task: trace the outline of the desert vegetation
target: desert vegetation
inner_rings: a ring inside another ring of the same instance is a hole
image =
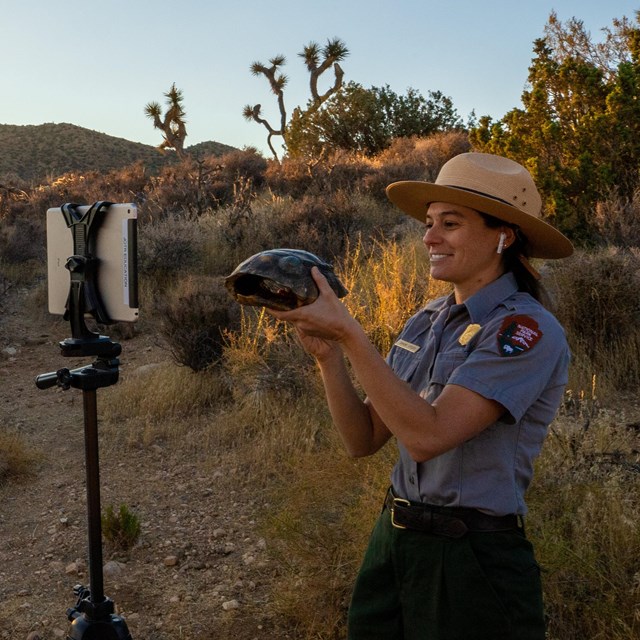
[[[462,132],[411,140],[402,139],[374,158],[340,153],[311,168],[305,160],[264,161],[252,149],[206,160],[202,166],[186,160],[149,180],[137,165],[109,174],[65,177],[31,192],[31,205],[40,210],[64,200],[91,201],[99,197],[141,202],[139,243],[142,318],[133,331],[157,334],[172,360],[145,373],[145,383],[125,377],[106,398],[107,434],[126,449],[169,439],[176,447],[197,440],[200,448],[229,452],[277,506],[262,515],[261,525],[282,570],[272,579],[275,612],[306,638],[340,638],[352,580],[389,475],[393,445],[371,460],[350,461],[333,432],[314,362],[302,352],[289,330],[255,308],[240,308],[227,294],[222,280],[243,258],[263,249],[285,245],[310,250],[332,262],[350,294],[344,300],[383,354],[407,318],[426,301],[447,292],[445,284],[430,280],[419,226],[384,202],[382,185],[394,177],[431,178],[445,160],[469,146]],[[530,535],[538,547],[545,578],[551,638],[597,637],[606,630],[609,638],[628,638],[637,633],[638,574],[635,560],[640,551],[637,387],[640,381],[637,292],[640,276],[640,256],[635,248],[609,245],[579,251],[566,261],[541,265],[558,314],[567,330],[574,355],[566,401],[550,432],[531,493]],[[4,214],[1,239],[4,287],[17,280],[43,289],[44,230],[33,215],[28,244],[18,231],[26,204],[15,200]],[[22,473],[20,443],[6,433],[2,442],[5,479]],[[113,336],[131,336],[123,324],[109,328]],[[316,604],[312,609],[303,604],[311,598]]]
[[[592,71],[591,80],[620,98],[619,84],[640,78],[636,30],[627,21],[613,26],[611,37],[618,45],[626,35],[631,52],[608,74],[576,46],[576,59],[560,56],[559,38],[578,40],[580,24],[560,25],[551,18],[545,38],[536,44],[528,106],[495,124],[483,118],[468,132],[458,122],[428,135],[395,137],[372,154],[337,147],[319,157],[301,154],[266,160],[254,149],[182,160],[151,174],[139,163],[108,171],[75,173],[0,193],[0,302],[16,283],[29,287],[44,301],[44,211],[63,202],[134,201],[140,206],[139,233],[141,319],[133,329],[115,325],[108,330],[126,340],[132,332],[154,334],[172,358],[163,366],[144,371],[145,383],[125,377],[108,396],[106,431],[121,448],[149,446],[160,439],[206,452],[223,450],[267,496],[272,508],[260,514],[260,525],[280,568],[271,578],[272,608],[301,638],[335,640],[344,637],[345,613],[352,582],[389,476],[393,444],[371,459],[353,461],[346,456],[333,430],[314,362],[302,352],[290,331],[259,310],[239,307],[225,292],[222,279],[243,259],[263,249],[285,246],[308,250],[331,262],[350,293],[344,301],[383,354],[408,317],[429,300],[448,292],[445,284],[430,280],[419,224],[396,211],[385,201],[384,186],[397,179],[433,179],[445,160],[469,149],[503,152],[529,165],[542,186],[546,214],[576,241],[577,251],[569,260],[539,264],[556,313],[567,331],[573,357],[565,400],[548,436],[530,493],[529,531],[543,570],[550,639],[604,638],[618,640],[640,638],[640,408],[637,397],[640,380],[640,230],[640,185],[629,160],[619,164],[619,154],[636,161],[635,140],[609,148],[587,133],[570,141],[561,139],[563,113],[541,108],[544,96],[542,71],[567,64],[566,73],[544,77],[567,80],[567,91],[577,91],[569,72],[579,63]],[[0,426],[0,481],[24,474],[27,448]],[[593,90],[590,108],[603,120],[616,102]],[[601,171],[588,194],[580,187],[598,167],[621,165],[627,170]],[[608,123],[621,136],[619,111]]]

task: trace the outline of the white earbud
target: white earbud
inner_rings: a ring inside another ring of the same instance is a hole
[[[501,232],[499,238],[499,243],[497,249],[497,253],[500,254],[503,252],[504,247],[506,239],[506,234],[505,232]]]

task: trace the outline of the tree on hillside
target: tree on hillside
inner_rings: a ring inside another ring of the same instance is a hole
[[[515,108],[497,122],[484,115],[470,134],[472,144],[479,150],[504,154],[523,163],[531,170],[545,197],[546,211],[562,229],[576,239],[587,240],[594,235],[592,213],[595,203],[604,199],[614,190],[619,197],[630,197],[639,184],[640,146],[640,29],[625,19],[614,21],[612,29],[605,29],[603,42],[595,44],[581,21],[573,19],[563,25],[552,12],[545,30],[545,36],[534,42],[534,58],[529,69],[528,86],[522,96],[523,108]]]
[[[303,58],[310,74],[310,89],[312,97],[307,107],[308,110],[315,110],[342,86],[344,73],[339,63],[346,58],[349,52],[345,44],[339,38],[335,38],[322,47],[313,42],[304,47],[303,51],[298,55]],[[263,75],[269,82],[272,92],[276,95],[280,119],[279,127],[272,126],[267,119],[262,116],[262,104],[246,105],[243,111],[243,116],[248,120],[252,120],[264,126],[268,130],[267,143],[275,159],[279,159],[271,141],[274,136],[282,136],[286,140],[286,132],[287,114],[284,101],[284,91],[288,78],[280,72],[280,68],[285,64],[286,60],[283,55],[279,55],[269,60],[270,67],[255,61],[251,66],[251,73],[256,76]],[[332,67],[334,71],[334,84],[321,95],[318,88],[319,77]]]
[[[389,86],[365,88],[357,83],[349,82],[333,95],[319,109],[310,104],[305,111],[296,108],[287,129],[287,149],[291,156],[316,156],[321,153],[344,149],[373,155],[387,148],[395,138],[416,136],[425,137],[434,133],[462,129],[462,122],[453,106],[452,101],[440,92],[430,92],[427,99],[411,87],[404,96],[396,94]]]
[[[185,113],[183,106],[183,92],[176,87],[174,82],[168,92],[164,93],[167,109],[163,117],[162,114],[162,106],[157,102],[150,102],[145,107],[145,113],[149,118],[153,120],[154,127],[162,131],[164,139],[159,146],[160,150],[169,149],[174,149],[180,158],[184,158],[184,142],[187,135]]]

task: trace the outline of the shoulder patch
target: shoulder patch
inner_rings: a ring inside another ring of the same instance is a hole
[[[543,335],[536,321],[532,317],[525,315],[513,315],[506,318],[503,322],[497,336],[498,346],[501,356],[515,356],[531,349],[536,345]]]

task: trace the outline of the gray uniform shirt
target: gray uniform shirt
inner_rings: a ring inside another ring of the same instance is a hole
[[[456,304],[453,295],[433,301],[409,320],[386,359],[396,373],[427,401],[434,402],[447,384],[458,384],[500,404],[506,409],[501,419],[459,446],[427,462],[416,463],[398,441],[400,456],[392,474],[392,483],[397,495],[413,501],[435,505],[472,507],[494,515],[526,514],[524,495],[533,475],[533,462],[539,453],[548,428],[562,399],[567,379],[569,352],[564,331],[553,315],[528,294],[519,292],[513,275],[509,272],[482,289],[462,304]]]

